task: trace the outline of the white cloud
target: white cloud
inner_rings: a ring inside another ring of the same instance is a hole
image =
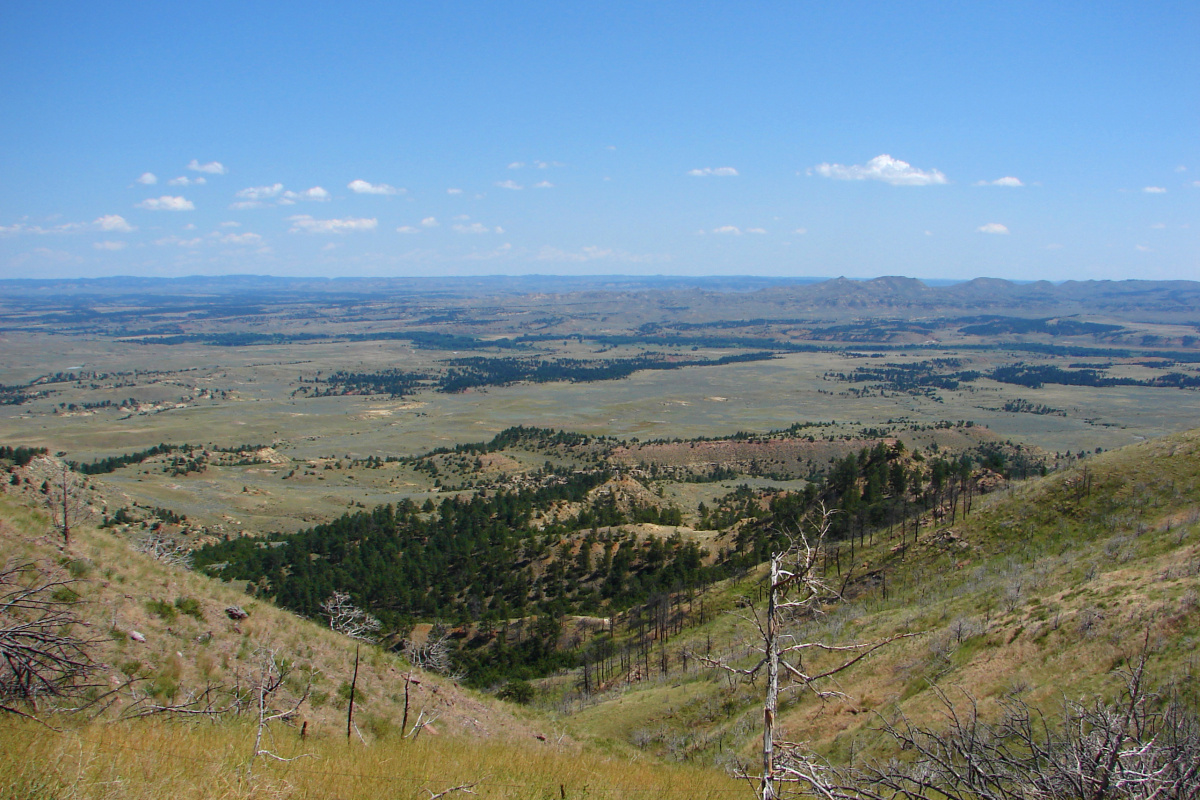
[[[250,232],[240,234],[232,233],[221,235],[217,235],[217,241],[223,244],[240,245],[259,245],[262,241],[262,237],[258,234]]]
[[[534,185],[534,188],[553,188],[554,184],[549,181],[542,181]]]
[[[989,234],[1009,234],[1010,232],[1008,228],[1004,225],[999,223],[988,223],[976,228],[978,232]]]
[[[431,216],[422,219],[420,223],[422,227],[430,228],[440,226],[438,221],[435,217]]]
[[[1160,223],[1154,223],[1149,226],[1153,229],[1157,229],[1159,230],[1164,229],[1167,227],[1166,223],[1158,222]]]
[[[720,167],[716,168],[707,167],[692,169],[687,172],[688,176],[705,177],[711,176],[724,177],[730,177],[739,175],[738,171],[732,167]]]
[[[155,240],[155,245],[168,246],[178,246],[191,249],[199,247],[203,241],[199,236],[191,239],[182,239],[179,237],[172,235]]]
[[[495,185],[501,188],[512,190],[519,190],[523,189],[523,186],[511,180],[506,180],[501,182],[497,182]]]
[[[357,179],[348,184],[348,188],[354,192],[360,194],[385,195],[393,195],[405,191],[387,184],[372,184],[361,179]]]
[[[322,202],[329,201],[331,197],[330,193],[322,187],[317,186],[298,192],[290,191],[284,191],[279,201],[279,205],[289,205],[293,204],[297,201],[313,201]]]
[[[1140,245],[1135,245],[1135,249],[1141,252],[1155,252],[1154,249],[1148,246],[1138,244]]]
[[[118,251],[124,249],[127,245],[127,243],[122,241],[101,241],[92,243],[95,249],[107,251]]]
[[[189,210],[194,210],[194,204],[190,201],[181,196],[164,196],[157,198],[149,198],[136,205],[137,207],[148,210],[188,211]]]
[[[130,225],[124,218],[119,215],[105,215],[96,219],[92,224],[100,230],[107,232],[131,232],[137,229]]]
[[[259,201],[276,197],[283,191],[283,186],[280,182],[269,186],[249,187],[239,191],[234,196],[252,201]]]
[[[470,216],[465,214],[456,215],[453,219],[457,221],[462,221],[469,220]]]
[[[232,210],[243,210],[261,208],[265,206],[265,203],[258,201],[249,200],[247,201],[238,201],[230,204],[229,208]]]
[[[1200,180],[1198,180],[1192,182],[1192,186],[1195,187],[1200,188]]]
[[[762,228],[750,228],[745,231],[745,233],[750,234],[765,234],[768,232]]]
[[[1153,186],[1145,186],[1142,191],[1146,193],[1159,194],[1167,192],[1167,189],[1163,187]]]
[[[234,221],[226,221],[221,223],[220,222],[220,227],[232,228],[241,227],[241,223]]]
[[[801,227],[794,230],[792,234],[804,235],[808,232],[806,228]]]
[[[158,178],[154,173],[148,172],[144,172],[140,177],[136,179],[137,183],[145,185],[153,185],[157,183]]]
[[[508,164],[508,169],[520,169],[526,166],[524,162],[515,161]]]
[[[114,232],[123,233],[135,231],[137,227],[130,225],[121,215],[104,215],[89,223],[80,223],[74,222],[64,223],[48,228],[37,225],[30,225],[24,222],[19,222],[9,226],[0,226],[0,236],[28,234],[35,235],[54,235],[73,234],[91,232]]]
[[[374,230],[377,226],[377,218],[315,219],[309,215],[293,215],[287,219],[292,223],[290,233],[339,234]]]
[[[484,234],[493,232],[489,228],[477,222],[469,224],[455,224],[452,229],[458,233],[467,234]],[[495,232],[503,232],[501,228]]]
[[[401,226],[396,228],[396,232],[404,234],[416,234],[421,232],[421,229],[416,227],[405,225],[407,226]]]
[[[1022,187],[1025,185],[1020,179],[1012,176],[1007,176],[991,181],[982,180],[977,182],[973,185],[980,186]]]
[[[457,195],[462,194],[462,190],[459,188],[454,188],[452,187],[447,189],[447,194],[452,195]]]
[[[1180,165],[1175,168],[1175,172],[1180,173],[1186,172],[1188,168],[1184,165]]]
[[[948,183],[945,175],[936,169],[926,171],[913,167],[907,162],[893,158],[889,155],[883,154],[872,159],[865,165],[847,165],[825,163],[815,166],[812,171],[823,177],[844,180],[878,180],[897,186],[919,186]]]
[[[188,186],[193,184],[200,185],[206,184],[206,179],[202,176],[197,177],[194,179],[189,178],[186,176],[179,176],[168,181],[168,185],[175,186]]]
[[[737,226],[727,225],[713,229],[712,233],[716,234],[735,235],[741,235],[742,232]]]
[[[195,158],[186,166],[189,170],[211,174],[222,175],[226,173],[226,169],[220,162],[214,161],[203,164],[200,164]]]

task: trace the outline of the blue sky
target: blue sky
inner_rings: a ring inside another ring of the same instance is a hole
[[[472,2],[437,3],[6,3],[0,23],[0,278],[253,273],[286,275],[665,274],[968,278],[1200,278],[1200,3],[1124,3]]]

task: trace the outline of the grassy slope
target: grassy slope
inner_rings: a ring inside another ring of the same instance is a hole
[[[562,783],[572,795],[630,796],[634,788],[667,796],[728,796],[739,789],[716,771],[663,766],[647,752],[708,766],[750,757],[760,716],[758,686],[733,683],[691,661],[683,671],[678,651],[710,652],[752,663],[753,638],[746,625],[727,613],[670,640],[671,674],[615,687],[584,702],[572,695],[573,675],[547,681],[549,715],[526,714],[427,678],[414,705],[441,713],[440,735],[413,743],[396,737],[402,663],[372,649],[359,680],[367,695],[360,720],[368,746],[345,747],[341,686],[352,670],[353,650],[345,639],[263,603],[251,607],[252,617],[235,628],[222,610],[248,598],[231,587],[145,559],[109,532],[86,530],[68,555],[88,580],[81,590],[94,631],[106,636],[102,660],[147,676],[144,684],[197,686],[207,674],[222,681],[247,668],[255,642],[273,643],[320,670],[318,704],[305,710],[311,737],[301,744],[293,728],[280,728],[273,745],[277,752],[320,755],[287,765],[261,763],[258,781],[246,782],[241,774],[253,731],[244,719],[217,726],[189,726],[160,720],[84,725],[64,736],[12,719],[0,720],[0,775],[21,796],[53,796],[72,786],[81,797],[107,796],[119,784],[122,796],[254,796],[283,793],[320,797],[368,796],[385,777],[401,795],[485,777],[488,796],[553,796]],[[790,698],[780,715],[784,737],[810,742],[836,756],[881,747],[871,712],[901,711],[925,721],[940,712],[932,686],[960,687],[979,698],[986,714],[997,696],[1017,688],[1050,708],[1062,693],[1084,697],[1111,691],[1110,670],[1137,651],[1149,630],[1152,673],[1187,687],[1198,670],[1197,633],[1200,629],[1200,430],[1097,456],[1082,467],[979,499],[967,520],[923,527],[918,543],[901,552],[885,535],[857,554],[855,572],[887,574],[887,598],[879,582],[850,582],[854,600],[806,626],[801,635],[839,640],[862,639],[902,630],[926,632],[878,655],[841,681],[851,701],[819,703],[809,698]],[[46,561],[63,557],[38,514],[0,497],[0,541],[6,554]],[[163,620],[147,611],[146,599],[198,598],[206,619]],[[708,609],[732,608],[736,595],[755,586],[752,575],[741,584],[718,585],[706,599]],[[130,629],[146,634],[145,645],[128,639]]]
[[[875,713],[901,712],[927,722],[942,710],[933,687],[971,693],[989,714],[997,697],[1014,689],[1050,709],[1062,695],[1085,697],[1112,692],[1111,670],[1138,652],[1149,632],[1150,668],[1157,680],[1173,680],[1188,688],[1200,670],[1200,578],[1200,430],[1098,456],[1081,467],[976,500],[972,515],[951,527],[946,520],[922,529],[918,544],[900,553],[897,539],[882,537],[858,554],[857,575],[880,570],[887,576],[887,599],[879,581],[853,581],[847,593],[857,597],[800,630],[801,635],[833,642],[863,640],[902,631],[924,632],[881,653],[840,680],[850,701],[821,703],[809,697],[792,697],[780,716],[784,738],[809,742],[835,757],[880,746]],[[735,684],[693,662],[687,672],[673,659],[673,672],[582,703],[561,703],[567,728],[581,738],[594,737],[618,748],[638,746],[669,756],[720,764],[752,755],[759,721],[762,685]],[[731,615],[669,641],[667,652],[714,650],[742,666],[752,666],[754,637],[748,624]],[[752,592],[762,577],[754,575],[740,586],[724,588],[726,607],[734,593]]]
[[[133,687],[140,693],[157,693],[157,701],[180,700],[209,681],[229,686],[252,675],[255,649],[263,644],[316,671],[313,693],[293,725],[276,723],[265,745],[281,755],[311,754],[289,765],[259,758],[255,780],[246,780],[245,769],[256,732],[249,715],[225,717],[219,725],[191,724],[178,720],[118,718],[130,707],[129,692],[103,719],[88,723],[77,717],[49,716],[59,730],[0,715],[0,797],[251,797],[289,795],[348,798],[377,796],[381,788],[399,796],[424,795],[423,786],[438,791],[465,781],[483,780],[492,797],[559,796],[560,784],[573,796],[622,797],[656,786],[662,796],[727,796],[733,782],[719,773],[683,768],[663,771],[584,752],[549,721],[520,708],[463,690],[438,676],[424,675],[412,691],[410,726],[421,709],[438,718],[416,741],[402,739],[398,731],[403,712],[403,661],[374,647],[364,648],[359,677],[355,720],[362,733],[349,748],[345,740],[346,687],[354,668],[354,643],[309,621],[248,597],[230,585],[164,565],[129,549],[126,541],[106,530],[77,529],[71,549],[63,551],[40,514],[9,497],[0,497],[0,550],[6,558],[35,561],[44,567],[60,566],[79,578],[80,610],[104,668],[101,681],[116,686],[129,674],[142,678]],[[146,607],[149,600],[197,599],[204,620],[181,614],[168,621]],[[223,613],[230,605],[242,605],[252,616],[236,624]],[[289,704],[303,686],[289,682],[280,703]],[[307,739],[299,738],[299,722],[307,722]],[[146,638],[144,644],[129,637],[134,630]]]

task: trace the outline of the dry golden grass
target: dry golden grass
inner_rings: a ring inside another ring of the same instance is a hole
[[[0,722],[0,797],[27,800],[58,797],[135,800],[224,800],[288,797],[347,800],[384,797],[422,797],[468,783],[479,796],[494,798],[732,798],[747,792],[746,787],[717,771],[657,763],[644,758],[622,759],[602,756],[552,742],[517,743],[498,739],[483,741],[450,737],[386,738],[367,745],[332,736],[301,739],[295,729],[282,729],[266,740],[275,753],[294,760],[283,762],[261,757],[248,769],[254,737],[254,726],[241,722],[188,724],[154,720],[69,727],[60,733],[30,721],[9,719]]]

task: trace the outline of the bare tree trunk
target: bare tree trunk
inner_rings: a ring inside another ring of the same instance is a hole
[[[760,800],[773,800],[777,797],[774,784],[774,726],[778,700],[778,688],[779,652],[777,640],[777,622],[776,603],[780,569],[781,555],[775,554],[771,558],[766,617],[766,651],[767,683],[764,706],[763,751],[763,770],[760,791]]]
[[[347,741],[351,742],[352,726],[357,678],[359,666],[359,646],[356,644],[356,654],[354,670],[350,691],[349,700],[347,722]],[[406,685],[406,716],[407,714],[407,683]]]

